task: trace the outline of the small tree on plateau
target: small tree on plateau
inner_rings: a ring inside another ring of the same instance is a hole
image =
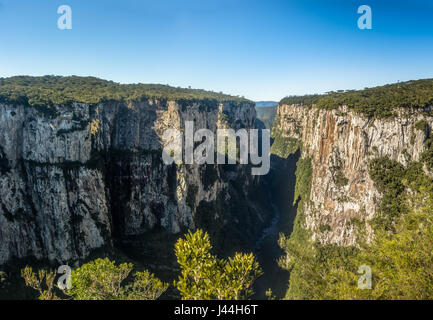
[[[245,254],[237,253],[234,257],[227,260],[219,259],[211,253],[212,246],[210,245],[209,235],[198,229],[195,233],[189,232],[184,239],[179,239],[175,246],[175,253],[179,264],[181,268],[181,274],[178,280],[173,283],[180,292],[184,300],[210,300],[214,299],[223,300],[234,300],[247,299],[254,293],[251,288],[253,283],[262,273],[259,265],[252,254]]]

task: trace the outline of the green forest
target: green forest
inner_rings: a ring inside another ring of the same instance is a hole
[[[314,105],[319,108],[328,109],[334,109],[339,107],[345,105],[357,112],[370,117],[382,118],[395,116],[395,108],[423,108],[433,105],[433,78],[413,81],[403,82],[370,88],[366,88],[363,90],[342,90],[335,92],[331,92],[321,95],[291,96],[285,98],[280,101],[280,104],[292,105],[293,104],[298,104],[310,107]]]
[[[20,104],[30,106],[42,106],[47,107],[55,105],[69,104],[73,102],[77,102],[89,104],[96,104],[103,101],[117,100],[118,101],[142,101],[148,99],[171,100],[186,100],[190,101],[201,100],[211,100],[219,102],[243,102],[248,100],[242,98],[199,89],[188,89],[172,87],[167,85],[155,84],[121,84],[111,81],[104,80],[93,77],[85,77],[71,76],[67,77],[57,76],[44,76],[40,77],[20,76],[6,78],[0,78],[0,102],[14,104]]]

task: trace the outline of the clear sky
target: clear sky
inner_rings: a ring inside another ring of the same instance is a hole
[[[289,94],[319,93],[340,89],[356,89],[400,81],[433,77],[433,1],[429,0],[362,0],[259,0],[36,0],[0,0],[0,77],[19,75],[90,75],[123,83],[159,83],[185,87],[201,88],[244,96],[253,100],[278,100]],[[368,4],[373,11],[373,30],[361,30],[357,28],[358,6]],[[61,5],[69,5],[72,9],[72,30],[58,30],[57,25],[58,15],[57,8]]]

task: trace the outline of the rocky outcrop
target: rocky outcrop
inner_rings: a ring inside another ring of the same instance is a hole
[[[419,126],[420,120],[425,120],[431,128],[433,124],[433,117],[428,115],[427,110],[418,110],[397,109],[395,117],[384,119],[371,119],[354,112],[344,106],[333,110],[328,110],[298,105],[279,105],[272,133],[276,140],[276,145],[290,145],[287,150],[292,153],[296,148],[301,147],[303,158],[310,158],[312,165],[311,193],[303,206],[305,218],[305,227],[312,232],[312,238],[323,244],[356,245],[356,226],[360,224],[366,225],[367,236],[373,232],[365,222],[371,220],[377,212],[381,196],[369,175],[368,166],[370,160],[385,156],[406,165],[411,161],[418,161],[425,148],[424,144],[428,133]],[[285,151],[278,150],[281,154]]]
[[[226,226],[239,224],[240,214],[246,214],[250,223],[261,224],[267,218],[248,200],[247,193],[258,180],[249,174],[247,166],[232,166],[228,169],[213,165],[165,165],[162,161],[162,133],[169,128],[182,129],[186,120],[194,121],[196,127],[213,130],[228,123],[220,123],[223,112],[230,126],[236,129],[253,127],[255,115],[254,105],[249,102],[230,102],[218,103],[211,100],[185,101],[148,100],[138,103],[129,103],[117,101],[104,102],[92,106],[80,103],[58,106],[49,109],[0,103],[0,265],[15,259],[31,257],[53,261],[64,262],[85,258],[93,249],[112,244],[114,238],[121,239],[142,234],[157,228],[173,234],[199,225],[219,230]],[[234,202],[234,198],[242,200],[249,209],[241,213],[234,210],[223,210],[219,205],[223,201],[227,203]],[[237,189],[232,186],[230,181],[243,181]]]

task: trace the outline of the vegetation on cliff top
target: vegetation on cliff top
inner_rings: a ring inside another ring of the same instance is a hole
[[[0,102],[33,106],[48,106],[65,104],[69,104],[73,102],[78,102],[90,104],[96,104],[103,101],[113,100],[130,101],[140,101],[148,99],[175,100],[184,100],[188,101],[205,100],[210,100],[220,102],[243,102],[248,100],[238,97],[231,96],[220,93],[212,92],[199,89],[191,89],[177,88],[166,85],[154,84],[121,84],[92,77],[84,77],[72,76],[68,77],[54,76],[30,77],[32,76],[17,76],[8,78],[0,78]]]
[[[433,105],[433,79],[418,80],[392,84],[360,90],[351,90],[334,92],[330,92],[323,95],[290,96],[280,100],[280,105],[284,104],[288,105],[299,104],[310,107],[315,104],[318,108],[329,109],[334,109],[339,107],[345,105],[357,112],[367,116],[380,118],[394,116],[394,108],[422,108]]]

